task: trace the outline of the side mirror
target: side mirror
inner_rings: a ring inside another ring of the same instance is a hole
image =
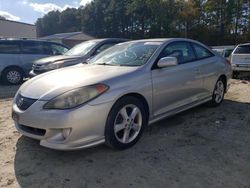
[[[170,67],[178,65],[178,62],[176,57],[165,57],[163,58],[162,58],[158,61],[157,66],[160,68]]]

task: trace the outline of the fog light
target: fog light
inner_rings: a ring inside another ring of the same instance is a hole
[[[64,139],[67,139],[69,136],[71,132],[71,128],[66,128],[62,130],[62,135]]]

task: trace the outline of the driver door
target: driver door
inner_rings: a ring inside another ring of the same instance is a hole
[[[156,64],[158,60],[164,57],[176,57],[178,61],[178,65],[170,67],[162,68],[158,68],[155,66],[152,71],[153,95],[153,108],[155,117],[179,108],[199,100],[199,95],[203,85],[202,80],[200,73],[200,65],[195,62],[196,58],[195,54],[191,45],[187,42],[173,42],[166,46],[158,58]]]

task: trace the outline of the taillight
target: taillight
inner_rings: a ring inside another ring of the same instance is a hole
[[[226,60],[229,65],[231,65],[231,61],[227,59],[228,60]]]

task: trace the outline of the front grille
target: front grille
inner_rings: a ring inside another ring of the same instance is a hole
[[[23,95],[18,94],[16,98],[15,102],[18,108],[22,110],[27,110],[33,103],[37,101],[37,99],[33,99],[25,97],[21,96]]]
[[[43,66],[38,64],[33,64],[32,69],[35,74],[40,74],[46,72],[46,70],[40,68]]]
[[[33,70],[39,70],[40,69],[42,65],[37,64],[33,64],[32,67]]]
[[[45,129],[35,128],[19,124],[18,125],[18,126],[22,131],[32,134],[40,136],[44,136],[46,132],[46,130]]]

